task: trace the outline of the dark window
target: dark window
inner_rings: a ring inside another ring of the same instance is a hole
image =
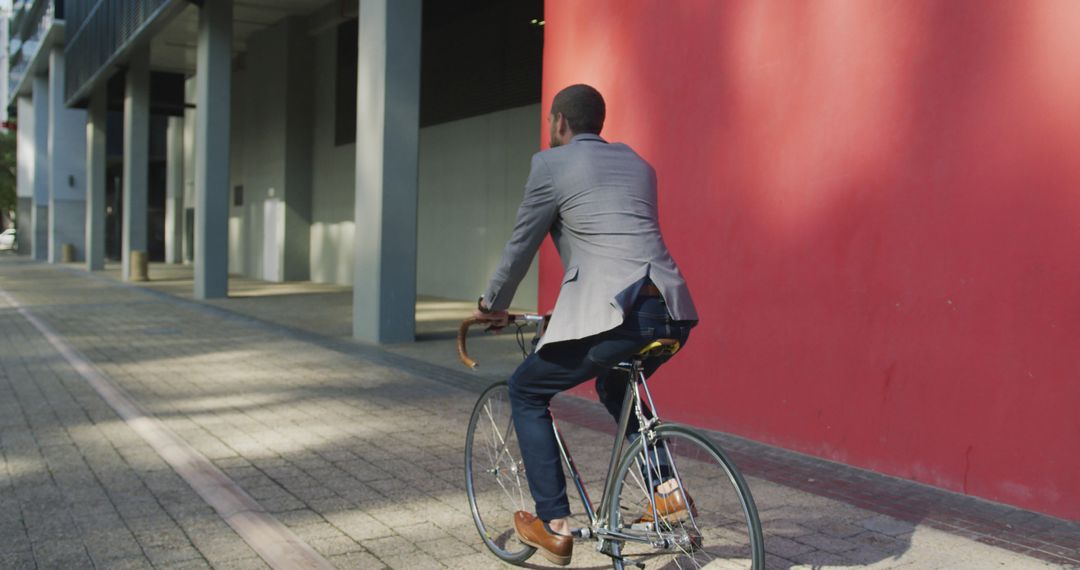
[[[233,206],[243,206],[243,193],[244,189],[243,185],[235,185],[233,191]]]
[[[543,0],[467,0],[452,2],[428,0],[424,2],[422,52],[420,126],[427,126],[539,102],[541,95],[543,36]]]
[[[358,72],[358,20],[352,19],[339,25],[337,29],[337,58],[335,104],[335,145],[354,144],[356,137],[357,90]]]
[[[543,37],[543,0],[463,0],[452,2],[441,0],[425,0],[423,7],[420,120],[422,127],[540,102],[541,92]],[[335,145],[354,143],[356,132],[358,20],[350,20],[337,27],[337,59]]]

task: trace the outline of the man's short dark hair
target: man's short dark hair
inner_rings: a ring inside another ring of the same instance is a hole
[[[600,93],[593,87],[583,84],[576,84],[562,89],[555,97],[552,103],[551,110],[552,115],[561,113],[566,120],[571,130],[576,134],[586,133],[597,134],[601,132],[605,120],[606,108],[604,100]]]

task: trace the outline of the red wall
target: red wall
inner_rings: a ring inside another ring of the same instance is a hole
[[[711,0],[547,0],[543,107],[560,88],[581,81],[597,86],[608,100],[607,139],[629,143],[658,168],[664,235],[688,279],[703,318],[684,354],[669,364],[654,387],[664,415],[818,456],[1080,521],[1080,1],[726,2]],[[540,305],[551,308],[562,271],[550,242],[542,252]]]

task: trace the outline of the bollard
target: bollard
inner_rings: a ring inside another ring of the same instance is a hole
[[[75,262],[75,245],[68,243],[66,243],[61,245],[61,263],[71,263]]]
[[[148,281],[148,257],[147,252],[133,249],[130,253],[130,281],[135,282],[139,282]]]

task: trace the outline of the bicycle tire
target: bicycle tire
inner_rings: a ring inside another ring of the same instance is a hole
[[[621,459],[612,491],[613,495],[607,520],[608,530],[668,537],[671,542],[682,545],[663,549],[627,541],[614,545],[615,553],[627,558],[671,558],[677,567],[701,567],[716,561],[720,567],[761,569],[765,567],[764,541],[757,510],[748,484],[729,457],[709,439],[695,430],[685,426],[666,424],[655,428],[656,442],[664,442],[685,489],[695,506],[683,521],[670,521],[661,515],[661,523],[650,529],[647,522],[634,522],[648,510],[647,481],[649,475],[637,465],[644,446],[641,438],[637,438],[628,448]],[[663,448],[653,447],[654,460]]]
[[[518,566],[534,554],[536,549],[517,540],[514,530],[512,515],[515,510],[532,511],[531,499],[511,418],[508,384],[501,381],[487,388],[477,401],[471,414],[466,438],[465,457],[466,488],[471,512],[477,529],[488,550],[504,561]]]

